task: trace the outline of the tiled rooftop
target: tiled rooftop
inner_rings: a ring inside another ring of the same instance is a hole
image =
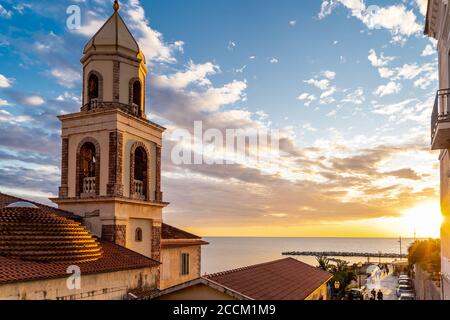
[[[0,284],[24,281],[38,280],[67,277],[67,268],[72,265],[79,266],[83,275],[153,267],[158,267],[160,263],[123,247],[98,239],[89,233],[79,222],[71,218],[76,216],[69,212],[0,193]],[[27,202],[36,205],[29,207],[22,206],[16,202]],[[7,207],[12,203],[14,207]]]
[[[292,258],[284,259],[252,266],[242,268],[205,276],[205,278],[221,285],[251,299],[258,300],[304,300],[323,284],[333,277],[331,274]]]
[[[21,207],[5,207],[0,210],[0,256],[30,261],[53,262],[85,262],[99,259],[102,255],[102,250],[97,240],[78,222],[57,215],[51,212],[46,212],[39,208]]]
[[[206,245],[210,244],[207,242],[202,240],[202,238],[182,230],[166,224],[162,224],[162,229],[161,248],[175,248],[193,246]]]
[[[35,202],[5,194],[1,193],[0,194],[0,209],[9,205],[12,203],[19,202],[28,202],[33,204],[44,211],[45,212],[55,213],[56,214],[74,220],[80,220],[82,219],[78,216],[70,212],[66,211],[53,207],[45,205]]]
[[[162,239],[200,239],[202,238],[198,236],[187,232],[169,225],[163,223],[162,226]]]
[[[150,267],[159,267],[159,262],[148,258],[135,252],[111,243],[100,240],[99,241],[103,251],[103,256],[99,259],[95,261],[75,264],[81,268],[81,275],[95,274]],[[67,277],[67,268],[74,263],[59,262],[43,263],[39,262],[25,261],[17,259],[12,259],[0,256],[0,284],[25,281],[49,279]]]

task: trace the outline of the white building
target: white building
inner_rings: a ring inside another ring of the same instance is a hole
[[[441,230],[441,253],[442,295],[444,300],[450,300],[450,206],[450,129],[450,105],[449,101],[450,93],[450,29],[449,4],[447,0],[429,0],[425,28],[425,34],[437,40],[438,44],[439,74],[439,89],[437,93],[431,120],[431,140],[432,150],[440,150],[440,173],[441,207],[442,212],[445,218]]]

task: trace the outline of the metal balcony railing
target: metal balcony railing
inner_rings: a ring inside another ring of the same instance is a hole
[[[437,91],[435,102],[433,108],[431,119],[431,140],[432,144],[437,131],[438,125],[441,122],[450,121],[450,107],[449,103],[450,89],[442,89]]]

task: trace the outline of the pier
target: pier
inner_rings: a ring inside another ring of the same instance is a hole
[[[398,259],[407,258],[407,254],[387,253],[373,253],[351,252],[336,252],[332,251],[318,252],[306,251],[308,252],[295,251],[290,252],[283,252],[282,255],[287,256],[314,256],[319,257],[323,256],[324,257],[354,257],[377,258],[391,258]]]

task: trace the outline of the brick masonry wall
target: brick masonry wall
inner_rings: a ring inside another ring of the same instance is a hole
[[[102,234],[101,238],[106,241],[108,241],[124,247],[126,247],[126,225],[102,225]]]
[[[160,261],[161,255],[161,236],[162,230],[161,226],[157,226],[153,225],[152,228],[151,250],[151,258],[155,260]]]
[[[113,64],[113,100],[114,102],[118,102],[120,98],[120,62],[118,61],[114,61]]]
[[[107,188],[107,192],[109,196],[119,197],[123,196],[123,183],[122,179],[123,167],[123,133],[117,130],[110,132],[109,140],[109,163],[108,174],[109,178]]]
[[[61,185],[59,189],[59,198],[67,198],[68,196],[68,156],[69,158],[68,151],[69,139],[67,138],[63,138],[62,141],[61,165]]]
[[[155,201],[157,202],[161,202],[163,201],[162,197],[161,188],[161,147],[157,145],[156,150],[156,182]]]

